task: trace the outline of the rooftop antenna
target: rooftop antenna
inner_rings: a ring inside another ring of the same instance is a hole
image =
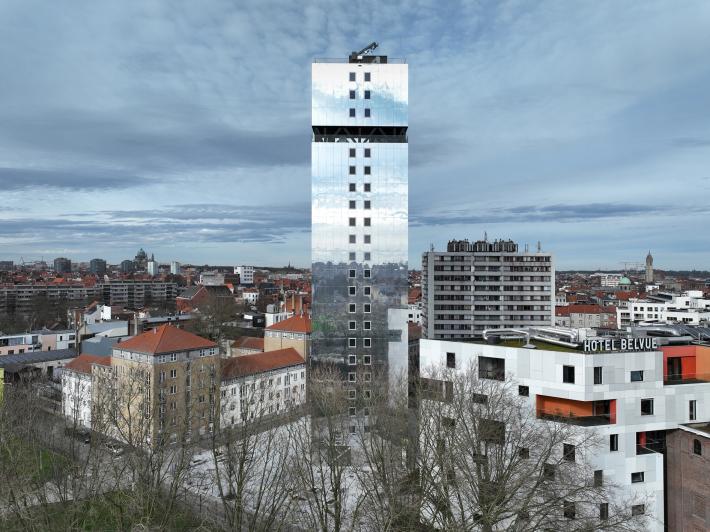
[[[487,231],[484,231],[484,242],[487,242]]]
[[[373,41],[363,49],[357,52],[353,51],[350,56],[350,59],[353,60],[355,59],[360,60],[362,59],[364,55],[369,55],[378,47],[378,43]]]
[[[537,253],[541,253],[541,243],[538,239],[537,244]]]

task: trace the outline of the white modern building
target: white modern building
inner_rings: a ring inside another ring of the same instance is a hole
[[[421,325],[422,323],[422,303],[416,303],[412,304],[410,303],[407,307],[408,313],[407,317],[407,321]]]
[[[254,282],[254,267],[245,265],[234,266],[234,273],[240,275],[240,284],[245,285],[252,285]]]
[[[252,305],[258,301],[259,297],[259,291],[255,288],[245,288],[241,290],[241,296],[246,303]]]
[[[175,261],[172,261],[170,265],[170,273],[173,275],[179,275],[181,266],[179,262]]]
[[[96,364],[107,366],[111,366],[111,357],[107,357],[82,354],[64,366],[62,373],[62,411],[69,425],[91,429],[92,413],[92,367]]]
[[[0,356],[18,354],[39,351],[47,351],[73,349],[76,345],[76,334],[74,330],[54,331],[45,329],[26,333],[3,335],[0,336]]]
[[[710,367],[710,348],[695,346],[657,346],[656,339],[595,338],[593,330],[546,328],[528,338],[552,337],[556,344],[538,344],[536,349],[454,341],[420,340],[420,370],[422,378],[438,375],[446,368],[462,372],[473,366],[478,372],[479,378],[499,380],[511,378],[538,418],[579,425],[597,432],[604,444],[589,461],[603,478],[607,478],[627,492],[650,497],[644,511],[653,515],[649,530],[663,530],[664,514],[664,455],[665,431],[677,428],[680,424],[710,419],[710,374],[700,373],[700,367]],[[561,350],[561,344],[573,345],[577,341],[580,347]],[[672,377],[667,370],[672,367],[678,371]]]
[[[650,298],[644,299],[630,299],[616,309],[617,315],[617,327],[622,328],[635,324],[646,322],[659,323],[676,323],[694,325],[710,322],[710,299],[704,298],[701,290],[690,290],[678,295],[660,293]]]
[[[147,271],[149,275],[153,276],[157,276],[159,272],[159,268],[158,263],[154,260],[149,260],[147,264]]]
[[[305,361],[294,348],[287,348],[278,350],[239,356],[223,360],[221,366],[220,417],[221,427],[226,428],[264,417],[282,415],[296,408],[306,401],[306,386]]]
[[[599,286],[609,288],[613,288],[618,287],[623,276],[622,274],[610,273],[601,273],[597,274],[592,274],[592,277],[599,277]]]

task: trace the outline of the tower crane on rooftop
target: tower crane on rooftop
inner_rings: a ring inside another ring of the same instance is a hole
[[[633,271],[640,271],[642,270],[644,265],[641,263],[637,261],[623,261],[619,262],[623,265],[623,268],[624,272]]]
[[[353,51],[350,56],[351,61],[353,60],[362,59],[363,56],[371,54],[378,46],[377,42],[374,41],[358,52]]]

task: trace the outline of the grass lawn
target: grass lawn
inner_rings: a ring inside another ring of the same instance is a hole
[[[531,343],[539,349],[549,351],[572,352],[580,352],[574,348],[553,344],[538,340],[531,340]],[[522,348],[525,344],[524,339],[506,339],[495,345],[510,347]]]
[[[19,438],[11,437],[3,440],[0,446],[0,467],[4,473],[14,471],[18,477],[23,478],[31,485],[43,484],[53,478],[57,478],[65,473],[71,461],[64,456],[37,445],[27,443]],[[3,488],[0,487],[0,494]]]

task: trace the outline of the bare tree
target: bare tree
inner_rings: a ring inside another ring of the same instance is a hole
[[[359,530],[383,531],[416,529],[419,522],[420,499],[415,476],[411,467],[412,438],[418,436],[410,431],[406,373],[396,379],[388,379],[386,375],[375,374],[367,388],[354,394],[354,400],[349,403],[355,406],[355,414],[364,421],[357,424],[357,430],[352,447],[353,457],[353,469],[362,500]]]
[[[291,467],[294,481],[296,504],[293,514],[293,520],[304,529],[326,532],[338,532],[346,530],[359,530],[363,499],[358,480],[351,466],[352,456],[351,452],[357,430],[358,419],[350,417],[348,410],[349,406],[340,371],[333,367],[323,367],[311,371],[308,386],[308,414],[289,426],[295,456]]]
[[[274,379],[260,379],[258,384],[245,378],[239,385],[239,394],[232,397],[224,391],[220,404],[221,415],[214,416],[221,420],[211,439],[212,454],[215,466],[215,480],[229,530],[281,530],[286,523],[292,503],[292,493],[289,469],[291,447],[288,423],[294,419],[292,415],[281,416],[273,410],[272,398],[281,392]]]
[[[226,334],[236,319],[237,309],[234,297],[223,295],[217,295],[210,293],[196,311],[196,318],[189,326],[191,331],[198,335],[212,340],[219,343],[226,337]]]
[[[440,529],[461,531],[528,530],[643,530],[649,516],[632,516],[631,506],[636,501],[626,500],[615,486],[597,476],[589,459],[600,445],[596,430],[569,423],[540,420],[525,398],[519,396],[512,381],[499,376],[493,379],[480,378],[476,366],[461,372],[444,370],[422,379],[420,393],[420,450],[417,462],[417,472],[421,482],[422,498],[421,518],[424,524]]]

